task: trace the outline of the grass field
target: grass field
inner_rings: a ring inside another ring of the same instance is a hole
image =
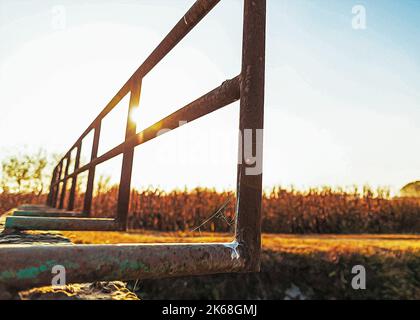
[[[336,250],[342,252],[357,252],[367,254],[374,254],[380,252],[384,253],[398,251],[420,251],[420,235],[372,235],[368,234],[362,235],[301,235],[279,234],[263,234],[263,246],[265,250],[270,250],[278,252],[296,253],[307,254],[317,252],[331,252],[331,250]],[[184,243],[217,242],[228,242],[233,240],[231,235],[223,233],[216,233],[204,232],[200,233],[184,232],[162,232],[141,230],[143,231],[119,232],[80,232],[72,231],[62,232],[64,236],[70,238],[74,243],[83,244],[100,244],[107,243],[111,244],[122,243],[163,243],[180,242]]]
[[[420,299],[420,235],[293,235],[263,234],[262,272],[258,274],[235,274],[142,281],[138,284],[130,283],[142,299],[171,299],[175,298],[186,299],[246,299],[250,298],[261,299]],[[227,234],[137,231],[129,232],[64,232],[63,234],[75,243],[111,243],[196,242],[214,242],[229,241],[233,239]],[[354,290],[351,285],[351,268],[356,265],[365,265],[367,276],[367,290]]]

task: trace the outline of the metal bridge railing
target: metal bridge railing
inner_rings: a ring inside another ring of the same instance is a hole
[[[142,80],[221,0],[197,0],[170,32],[123,86],[63,157],[54,169],[46,209],[31,210],[16,212],[14,217],[7,217],[6,228],[24,230],[125,230],[127,226],[134,148],[157,137],[160,129],[176,129],[181,121],[191,122],[240,99],[239,132],[263,130],[265,54],[266,0],[244,0],[242,67],[240,74],[151,126],[136,134],[136,125],[130,117],[131,112],[139,106]],[[249,166],[246,161],[239,161],[237,173],[237,198],[235,242],[227,244],[193,244],[147,245],[141,244],[118,246],[108,245],[94,246],[84,245],[29,248],[0,248],[10,259],[0,266],[0,283],[5,281],[13,286],[47,284],[51,274],[48,270],[48,261],[58,261],[67,268],[70,281],[82,281],[145,278],[241,271],[258,271],[260,263],[262,174],[250,175],[246,170]],[[123,159],[119,188],[116,219],[90,219],[94,179],[96,166],[121,154]],[[98,150],[102,120],[128,93],[130,96],[125,141],[99,157]],[[78,175],[88,171],[88,177],[82,213],[74,213],[76,187]],[[16,271],[28,267],[28,263],[39,267],[40,260],[45,263],[35,278],[21,279],[16,276],[4,277],[8,270]],[[90,132],[94,133],[90,163],[80,166],[82,141]],[[253,139],[251,148],[262,159],[262,148],[257,147],[257,141]],[[76,151],[73,173],[69,174],[71,155]],[[71,183],[66,203],[67,183]],[[240,138],[239,145],[243,148],[243,142]]]

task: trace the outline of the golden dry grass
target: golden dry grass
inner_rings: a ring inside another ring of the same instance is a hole
[[[387,251],[392,252],[398,251],[413,252],[420,252],[420,235],[309,235],[263,234],[263,249],[282,252],[301,254],[310,254],[318,252],[332,252],[347,253],[356,252],[360,254],[369,255],[378,253],[385,254]],[[187,243],[214,242],[228,242],[233,240],[231,235],[223,233],[211,233],[207,232],[199,233],[175,232],[137,231],[130,232],[63,232],[63,235],[71,239],[73,243],[86,244],[99,244],[103,243],[107,244],[124,243],[172,243],[176,242]]]

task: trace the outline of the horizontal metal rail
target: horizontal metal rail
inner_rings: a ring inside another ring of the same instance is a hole
[[[221,0],[198,0],[193,5],[161,42],[129,79],[88,127],[60,161],[63,161],[77,146],[95,127],[108,113],[112,111],[115,106],[130,92],[131,88],[132,82],[145,77],[171,50],[205,17]]]
[[[20,216],[24,217],[26,216],[31,217],[29,216],[40,217],[83,217],[83,214],[79,212],[68,211],[56,210],[42,210],[44,211],[36,210],[16,210],[13,212],[13,216]]]
[[[179,127],[180,121],[184,121],[191,122],[228,105],[240,99],[240,75],[230,80],[225,81],[223,84],[165,118],[155,123],[119,145],[88,163],[67,176],[67,178],[71,178],[90,169],[123,153],[125,148],[131,148],[140,145],[157,137],[159,132],[163,129],[168,129],[173,130]],[[67,180],[64,178],[52,184],[53,187]],[[160,135],[166,133],[166,131],[162,131]]]
[[[224,273],[228,270],[232,272],[243,270],[244,266],[244,260],[239,258],[240,254],[236,243],[228,244],[206,243],[208,244],[158,244],[92,245],[69,245],[37,246],[35,251],[32,245],[0,245],[0,253],[9,258],[4,260],[0,266],[0,283],[7,283],[9,288],[23,288],[47,285],[51,285],[52,275],[51,271],[54,266],[60,265],[65,267],[67,283],[82,283],[98,281],[145,279],[152,279],[179,276],[189,276],[220,273]]]
[[[115,231],[117,227],[115,219],[103,218],[85,218],[63,217],[32,217],[12,216],[6,218],[5,228],[11,230],[17,230],[21,231],[26,230],[49,230],[60,231],[64,230],[85,231]]]

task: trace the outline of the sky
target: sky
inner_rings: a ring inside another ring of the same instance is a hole
[[[408,182],[420,179],[420,123],[420,0],[393,1],[389,0],[267,0],[266,92],[264,146],[264,186],[280,185],[301,188],[326,185],[339,186],[363,185],[384,186],[397,190]],[[43,148],[49,153],[63,154],[73,143],[192,4],[194,0],[125,0],[116,1],[94,0],[87,1],[49,0],[38,1],[0,0],[0,160],[19,151],[31,152]],[[143,129],[240,73],[243,5],[241,0],[224,0],[144,79],[139,111],[136,115],[139,130]],[[203,186],[234,189],[236,178],[239,103],[234,104],[136,148],[132,182],[135,187],[154,186],[166,188]],[[128,95],[104,121],[99,150],[100,155],[123,141],[128,104]],[[113,181],[118,181],[121,161],[120,157],[98,167],[98,173],[112,176]],[[366,20],[363,28],[354,28],[354,19],[360,12],[351,12],[357,4],[365,8]],[[89,139],[85,139],[81,154],[84,162],[89,158]]]

